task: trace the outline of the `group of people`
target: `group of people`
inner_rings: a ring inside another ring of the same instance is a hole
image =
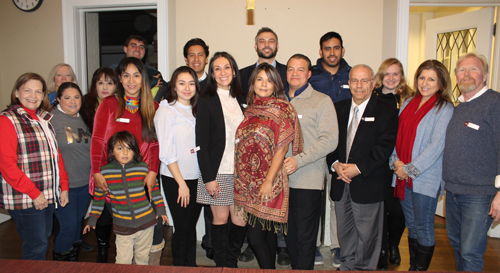
[[[259,30],[255,38],[258,62],[240,70],[234,58],[228,52],[217,52],[209,59],[209,47],[198,37],[187,42],[183,51],[186,64],[173,71],[170,82],[165,82],[159,72],[143,63],[146,42],[141,36],[131,36],[123,45],[126,56],[115,68],[100,68],[94,73],[88,94],[83,96],[71,67],[64,64],[54,67],[46,85],[43,78],[33,73],[25,73],[15,82],[9,107],[0,113],[0,123],[5,132],[0,136],[0,170],[2,177],[1,205],[8,210],[22,239],[24,259],[45,259],[54,214],[61,226],[55,234],[54,260],[77,261],[82,232],[95,229],[98,245],[98,262],[107,262],[111,229],[116,235],[117,263],[158,264],[164,244],[162,226],[169,221],[161,193],[162,189],[173,220],[172,255],[175,266],[196,266],[196,224],[203,207],[206,230],[201,246],[218,267],[234,267],[255,255],[261,269],[275,269],[275,264],[291,264],[292,269],[314,269],[314,265],[322,263],[319,234],[324,192],[329,191],[331,211],[330,217],[331,251],[334,265],[341,270],[367,270],[386,269],[389,263],[400,265],[399,242],[407,226],[411,271],[425,271],[429,267],[435,247],[434,216],[439,196],[446,190],[447,231],[459,271],[482,271],[488,226],[500,219],[499,169],[500,129],[500,94],[486,87],[488,65],[484,57],[469,52],[458,59],[455,72],[461,93],[460,104],[454,108],[449,71],[437,60],[426,60],[416,70],[413,90],[407,85],[402,64],[395,58],[384,60],[376,74],[369,66],[361,64],[350,67],[344,59],[345,50],[341,36],[335,32],[328,32],[320,38],[320,57],[315,65],[303,54],[292,55],[285,65],[275,60],[279,46],[277,33],[266,27]],[[94,195],[88,222],[83,229],[82,224],[90,199]],[[241,254],[245,239],[250,246]]]

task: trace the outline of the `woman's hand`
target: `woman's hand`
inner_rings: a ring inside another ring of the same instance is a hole
[[[393,163],[393,165],[395,169],[397,168],[401,168],[405,165],[404,162],[400,161],[402,160],[397,160],[397,161]]]
[[[213,199],[219,198],[220,196],[221,190],[217,181],[215,180],[207,183],[205,183],[206,189],[208,194],[212,196]]]
[[[62,191],[61,193],[60,200],[60,204],[63,208],[64,207],[69,203],[69,198],[68,193],[69,195],[68,191]]]
[[[146,185],[148,189],[148,192],[150,200],[152,199],[152,195],[153,187],[155,186],[156,182],[156,178],[157,174],[155,172],[151,171],[149,171],[149,172],[146,176],[144,180],[144,185]]]
[[[408,176],[403,169],[403,166],[399,167],[396,167],[394,170],[395,175],[396,173],[397,178],[401,180],[405,180],[408,179]]]
[[[167,215],[163,215],[161,216],[162,218],[163,224],[169,224],[169,220]]]
[[[263,184],[261,186],[258,194],[258,198],[260,198],[261,203],[265,203],[266,204],[271,201],[272,197],[272,181],[269,181],[265,180]]]
[[[95,184],[97,188],[104,192],[107,192],[108,190],[108,186],[105,179],[102,174],[98,173],[96,173],[93,175],[95,182]]]
[[[33,200],[34,205],[37,211],[38,210],[42,210],[48,207],[48,202],[44,196],[43,193],[40,193],[40,194],[37,198]]]
[[[179,186],[178,192],[178,196],[177,203],[180,203],[181,207],[187,207],[187,205],[189,205],[190,196],[190,192],[189,189],[185,183],[183,184],[185,185]],[[168,219],[167,220],[168,222]]]
[[[289,175],[293,174],[298,168],[298,166],[296,160],[292,157],[287,157],[284,161],[284,166],[287,173]]]

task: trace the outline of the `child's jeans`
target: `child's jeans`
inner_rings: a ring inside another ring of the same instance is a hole
[[[133,257],[136,264],[141,265],[148,265],[150,249],[151,249],[153,238],[154,226],[153,226],[130,235],[122,235],[116,234],[116,264],[131,264]]]

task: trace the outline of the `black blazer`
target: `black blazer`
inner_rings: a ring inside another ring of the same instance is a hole
[[[337,149],[326,157],[329,170],[333,175],[330,195],[333,201],[339,201],[342,197],[345,185],[349,185],[351,198],[355,203],[368,204],[384,201],[384,184],[386,180],[386,173],[388,164],[388,160],[393,151],[396,141],[398,126],[398,110],[388,103],[372,95],[370,98],[359,124],[351,149],[348,161],[357,165],[361,173],[353,178],[350,185],[341,180],[337,180],[337,173],[331,171],[331,165],[337,160],[342,163],[346,162],[346,146],[348,122],[352,100],[346,100],[335,103],[337,114],[339,130],[339,140]],[[374,118],[373,122],[368,118]]]
[[[239,70],[240,74],[241,83],[243,95],[246,99],[249,91],[249,82],[251,75],[253,71],[256,67],[255,63],[251,65],[246,67]],[[287,66],[282,64],[277,61],[276,62],[276,68],[278,72],[279,73],[285,89],[288,87],[287,78]]]
[[[226,140],[224,119],[222,107],[218,94],[213,95],[205,94],[198,98],[196,121],[196,125],[195,129],[196,133],[196,144],[200,149],[197,153],[198,162],[204,184],[215,180],[225,148],[225,142]],[[243,113],[245,101],[244,96],[238,96],[237,100]]]

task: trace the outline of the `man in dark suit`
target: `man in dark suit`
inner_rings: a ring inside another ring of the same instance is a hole
[[[275,59],[279,46],[277,34],[271,29],[267,27],[262,27],[258,32],[255,38],[255,49],[258,55],[258,59],[256,63],[239,70],[240,73],[242,90],[246,98],[249,88],[248,82],[254,69],[260,64],[265,62],[270,64],[277,69],[280,75],[283,84],[285,89],[288,85],[286,75],[286,66],[276,61]]]
[[[372,69],[365,65],[356,65],[349,73],[349,83],[352,99],[335,103],[339,128],[339,141],[337,149],[327,157],[327,163],[333,176],[330,194],[336,205],[338,236],[341,249],[341,263],[340,270],[376,270],[381,248],[383,223],[384,179],[389,158],[395,146],[398,126],[398,110],[385,102],[372,95],[374,84],[374,74]]]

